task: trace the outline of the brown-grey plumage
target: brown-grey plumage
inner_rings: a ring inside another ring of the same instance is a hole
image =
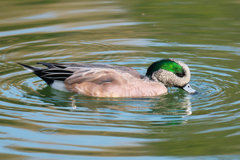
[[[181,88],[186,86],[190,79],[190,73],[189,69],[185,63],[172,59],[167,59],[166,61],[176,62],[178,64],[182,67],[184,72],[184,76],[180,77],[172,72],[170,72],[164,69],[159,69],[152,74],[151,77],[147,76],[140,75],[137,71],[129,67],[121,66],[117,66],[105,64],[97,64],[75,63],[46,63],[42,62],[38,63],[43,65],[48,68],[39,68],[19,63],[21,65],[25,68],[33,72],[45,81],[52,87],[56,89],[67,91],[75,93],[89,96],[104,97],[147,97],[161,95],[167,93],[167,87],[176,86]]]

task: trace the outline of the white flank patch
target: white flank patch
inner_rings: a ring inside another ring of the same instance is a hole
[[[62,82],[64,81],[59,81],[55,80],[51,85],[52,88],[59,90],[68,92],[68,90],[66,88],[64,83]]]

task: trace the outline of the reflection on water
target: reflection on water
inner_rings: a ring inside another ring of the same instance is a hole
[[[239,93],[239,56],[240,52],[238,2],[221,0],[210,3],[206,0],[193,2],[157,1],[153,0],[149,1],[78,1],[72,0],[67,2],[55,1],[10,1],[2,2],[2,8],[0,12],[0,64],[1,68],[0,79],[0,153],[1,159],[92,159],[117,159],[203,159],[207,158],[226,159],[239,159]],[[52,62],[71,62],[102,63],[129,66],[144,74],[151,63],[162,58],[175,58],[186,63],[191,69],[191,86],[199,92],[195,95],[191,95],[177,88],[170,89],[169,94],[158,97],[142,98],[103,98],[89,97],[55,90],[46,85],[42,80],[31,73],[22,69],[16,62],[20,62],[32,65],[39,61]]]

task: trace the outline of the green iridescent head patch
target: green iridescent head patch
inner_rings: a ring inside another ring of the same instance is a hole
[[[147,75],[150,79],[153,73],[154,72],[160,69],[163,69],[171,72],[180,77],[183,77],[185,74],[183,68],[177,63],[168,59],[162,59],[164,60],[160,60],[153,63],[148,69],[146,75],[146,77]]]

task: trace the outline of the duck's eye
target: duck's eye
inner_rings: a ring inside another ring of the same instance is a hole
[[[183,77],[185,75],[181,73],[177,73],[175,74],[179,77]]]

